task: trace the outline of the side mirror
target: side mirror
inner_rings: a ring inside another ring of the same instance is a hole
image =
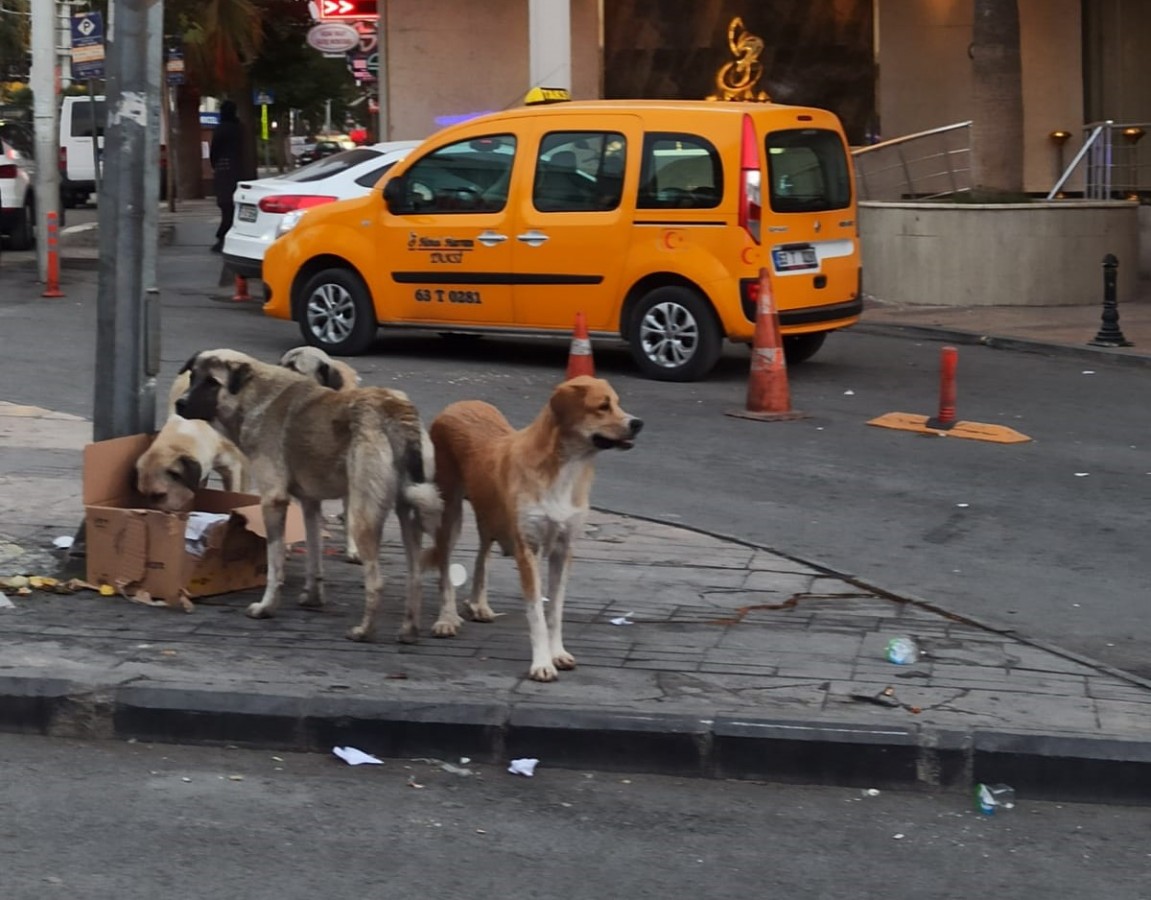
[[[393,214],[399,214],[407,211],[407,192],[405,179],[402,175],[388,179],[383,188],[383,195],[388,211]]]

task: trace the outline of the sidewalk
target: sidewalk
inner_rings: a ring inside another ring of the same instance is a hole
[[[576,554],[567,607],[567,644],[580,666],[551,685],[527,680],[528,640],[511,561],[493,560],[490,597],[501,618],[491,624],[465,623],[459,638],[440,640],[428,635],[436,604],[431,577],[427,580],[421,644],[396,645],[403,568],[393,524],[386,531],[387,596],[379,643],[361,646],[342,637],[362,604],[361,570],[332,554],[325,564],[329,604],[322,612],[303,611],[291,602],[303,571],[298,550],[289,563],[289,595],[277,619],[253,622],[242,613],[259,592],[241,592],[204,600],[189,614],[93,594],[12,596],[13,609],[0,610],[0,729],[65,736],[217,743],[326,752],[346,744],[382,756],[498,761],[537,756],[539,765],[863,786],[963,790],[980,781],[1012,783],[1020,797],[1151,802],[1151,684],[1088,659],[950,614],[925,599],[893,597],[877,586],[734,539],[598,510]],[[0,402],[0,574],[56,574],[62,562],[51,540],[74,533],[80,519],[80,450],[90,439],[90,423],[80,418]],[[1099,329],[1098,310],[870,309],[860,329],[1132,361],[1151,361],[1151,306],[1123,309],[1119,326],[1136,347],[1104,350],[1085,345]],[[886,642],[897,635],[914,637],[926,654],[914,665],[896,666],[883,658]],[[470,568],[475,535],[465,530],[458,559]],[[342,532],[333,519],[329,551],[341,546]]]

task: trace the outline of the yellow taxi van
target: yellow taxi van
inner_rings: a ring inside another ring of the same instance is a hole
[[[448,334],[522,334],[570,337],[577,313],[584,312],[591,337],[626,340],[639,370],[651,379],[694,381],[711,371],[726,341],[750,343],[754,335],[760,267],[769,267],[788,360],[797,363],[815,354],[830,331],[855,324],[862,310],[859,239],[852,165],[842,125],[831,111],[755,102],[635,101],[554,102],[511,109],[450,126],[425,140],[367,196],[317,207],[268,249],[264,263],[267,315],[297,322],[305,341],[334,355],[357,355],[371,348],[379,327],[429,329]]]

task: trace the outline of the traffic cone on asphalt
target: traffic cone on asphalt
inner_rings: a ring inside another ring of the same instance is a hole
[[[247,278],[237,274],[235,277],[235,285],[233,301],[249,301],[253,299],[248,292]]]
[[[778,312],[774,302],[769,272],[764,266],[760,269],[759,292],[747,395],[746,410],[729,410],[728,415],[765,421],[777,421],[804,418],[805,414],[791,409],[786,363],[780,330]]]
[[[582,375],[595,376],[591,345],[584,312],[577,312],[566,372],[566,380]]]

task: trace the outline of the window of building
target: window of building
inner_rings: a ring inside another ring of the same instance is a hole
[[[722,200],[723,186],[722,163],[715,147],[709,140],[697,135],[673,133],[649,133],[645,138],[637,207],[651,209],[703,209],[717,207]]]
[[[626,157],[626,140],[623,134],[612,132],[553,132],[544,136],[540,146],[533,186],[533,204],[537,210],[545,212],[608,211],[620,206]]]

